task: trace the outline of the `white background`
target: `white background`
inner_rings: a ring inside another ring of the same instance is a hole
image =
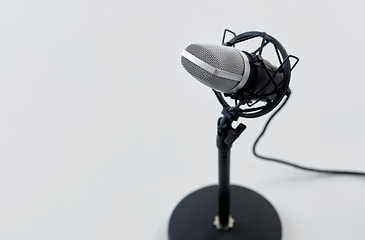
[[[343,170],[365,171],[364,144],[365,139],[364,88],[364,5],[362,1],[91,1],[27,1],[3,0],[0,6],[0,240],[37,240],[80,239],[167,240],[167,228],[169,217],[177,203],[187,194],[197,189],[217,182],[217,156],[215,144],[216,120],[220,115],[221,107],[210,89],[201,84],[184,71],[180,63],[180,52],[191,43],[220,43],[223,31],[227,27],[237,33],[249,31],[264,31],[278,39],[290,53],[299,57],[301,61],[291,75],[292,98],[274,121],[259,146],[259,152],[265,155],[277,157],[305,166]],[[242,119],[248,128],[232,148],[231,179],[233,183],[253,189],[269,199],[280,215],[283,226],[283,240],[364,239],[365,205],[365,182],[363,177],[324,175],[302,171],[276,163],[264,162],[253,157],[250,148],[268,116],[255,119]]]

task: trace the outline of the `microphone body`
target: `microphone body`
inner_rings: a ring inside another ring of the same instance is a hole
[[[181,62],[186,71],[203,84],[211,88],[230,96],[253,96],[253,100],[257,99],[269,102],[276,98],[277,94],[274,90],[280,85],[283,79],[283,73],[268,61],[263,59],[261,64],[254,63],[252,60],[253,55],[235,48],[221,45],[201,44],[191,44],[182,52]],[[275,84],[270,80],[268,73],[272,76]],[[266,67],[268,74],[262,65],[263,63]]]

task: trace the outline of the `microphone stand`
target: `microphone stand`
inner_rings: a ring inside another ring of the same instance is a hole
[[[209,186],[198,190],[185,197],[176,207],[171,216],[169,224],[168,236],[169,240],[208,240],[212,239],[221,240],[280,240],[282,233],[280,219],[274,207],[261,195],[249,189],[243,187],[230,184],[230,153],[233,142],[239,137],[241,133],[245,130],[246,126],[241,123],[235,128],[232,127],[232,122],[238,120],[239,116],[238,112],[224,107],[222,113],[224,116],[218,119],[217,135],[216,142],[218,150],[219,176],[219,181],[218,185]]]

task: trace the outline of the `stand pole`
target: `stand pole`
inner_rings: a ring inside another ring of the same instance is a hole
[[[221,227],[225,230],[228,226],[228,222],[230,213],[230,150],[223,150],[219,149],[218,153],[219,157],[219,170],[218,199],[218,214],[220,222]]]
[[[220,227],[223,230],[229,230],[228,226],[230,213],[230,150],[232,146],[231,144],[227,144],[224,140],[228,137],[227,131],[231,128],[231,123],[229,120],[226,125],[225,123],[227,120],[225,117],[220,119],[218,126],[217,137],[218,158],[219,170],[218,197],[218,212]]]

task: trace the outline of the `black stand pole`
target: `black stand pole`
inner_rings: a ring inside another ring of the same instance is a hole
[[[257,193],[249,189],[240,186],[230,185],[230,150],[234,141],[239,137],[246,127],[240,123],[236,128],[232,128],[232,122],[237,120],[239,117],[225,109],[222,111],[223,117],[218,120],[217,142],[219,166],[219,184],[203,188],[192,193],[183,199],[174,210],[170,219],[168,236],[170,240],[252,240],[256,239],[265,240],[281,240],[281,225],[279,217],[276,211],[270,203],[263,197]]]
[[[229,142],[228,143],[224,141],[229,138],[229,133],[235,130],[231,127],[232,121],[225,117],[218,119],[217,140],[218,155],[219,173],[218,196],[218,217],[214,223],[218,229],[226,231],[230,229],[233,223],[233,219],[230,219],[230,150],[233,144]]]
[[[230,176],[230,149],[226,150],[222,150],[220,148],[218,152],[219,158],[219,173],[218,196],[218,209],[219,223],[218,228],[221,228],[223,230],[228,230],[229,226],[228,225],[229,221],[230,209],[230,184],[229,180]]]

